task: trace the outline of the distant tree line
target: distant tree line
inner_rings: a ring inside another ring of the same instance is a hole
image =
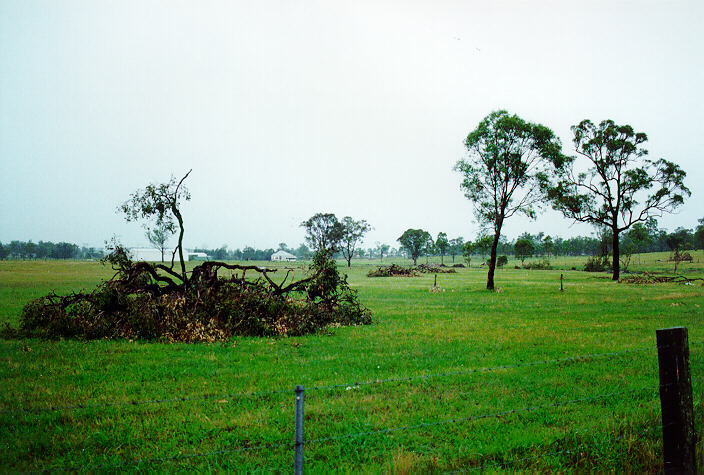
[[[524,243],[519,244],[519,255],[527,257],[576,256],[590,256],[607,255],[612,252],[612,237],[608,229],[601,229],[593,236],[579,236],[568,238],[552,237],[542,232],[535,234],[525,232],[512,241],[501,235],[496,251],[502,255],[516,255],[516,245],[521,241],[530,241],[533,250],[527,251]],[[626,254],[683,250],[704,250],[704,218],[693,228],[678,227],[672,232],[659,228],[655,220],[636,224],[621,237],[621,246]],[[43,241],[35,242],[12,241],[6,244],[0,243],[0,259],[101,259],[104,255],[104,250],[65,242],[56,243]],[[473,241],[467,241],[462,237],[450,239],[442,231],[435,240],[425,230],[409,230],[427,234],[425,241],[417,248],[418,256],[448,258],[454,263],[457,256],[487,256],[491,247],[491,237],[480,235]],[[194,248],[193,252],[202,252],[215,260],[258,261],[270,260],[272,254],[282,249],[301,259],[311,259],[312,251],[305,243],[293,248],[282,242],[276,248],[259,249],[249,246],[243,248],[230,249],[225,245],[218,248]],[[412,259],[414,251],[402,245],[398,248],[377,242],[374,247],[354,249],[354,258],[378,259],[406,257]],[[341,252],[336,252],[335,257],[341,259],[347,257]]]
[[[55,243],[47,241],[40,241],[36,244],[30,240],[26,242],[15,240],[4,244],[0,242],[0,259],[4,260],[9,259],[101,259],[104,254],[103,250],[92,247],[80,247],[76,244],[65,242],[61,242]]]

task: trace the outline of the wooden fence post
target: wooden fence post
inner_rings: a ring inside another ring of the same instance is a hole
[[[294,473],[297,475],[302,475],[303,471],[303,458],[304,436],[304,386],[298,385],[295,390],[296,397],[295,402],[295,454]]]
[[[689,360],[689,352],[687,328],[681,327],[656,330],[660,383],[660,395],[662,418],[664,473],[696,473],[696,436],[693,415],[693,404]]]

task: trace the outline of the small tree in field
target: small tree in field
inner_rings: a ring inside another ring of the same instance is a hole
[[[401,244],[402,248],[406,250],[413,261],[415,266],[417,263],[417,259],[427,250],[429,243],[432,243],[432,237],[427,231],[420,229],[407,229],[398,240]]]
[[[341,245],[342,253],[346,260],[348,267],[351,267],[351,260],[355,252],[355,248],[367,232],[373,228],[364,220],[356,221],[347,215],[342,221],[342,232]]]
[[[550,129],[542,125],[527,122],[515,115],[510,115],[505,111],[498,111],[490,114],[466,137],[465,144],[469,155],[467,159],[459,160],[454,168],[464,176],[460,187],[465,191],[465,196],[474,203],[475,215],[480,224],[492,227],[493,237],[486,288],[494,290],[494,277],[498,246],[504,221],[518,212],[534,219],[542,197],[538,183],[547,179],[553,168],[560,168],[564,162],[559,140]]]
[[[490,236],[484,234],[480,234],[477,238],[473,245],[472,252],[476,252],[480,254],[482,263],[484,262],[487,253],[490,252],[493,242],[493,238]]]
[[[444,264],[444,256],[450,245],[448,238],[446,233],[440,232],[435,242],[435,246],[440,253],[441,257],[441,264]]]
[[[514,245],[514,251],[515,257],[521,260],[522,267],[526,258],[533,256],[534,252],[534,247],[533,242],[529,239],[523,238],[517,240]]]
[[[633,247],[633,252],[640,254],[653,243],[653,236],[657,231],[657,224],[654,218],[651,218],[647,223],[636,223],[628,230],[626,235]]]
[[[472,253],[474,252],[476,245],[472,241],[468,241],[463,244],[462,249],[462,254],[465,259],[467,263],[468,267],[471,267],[471,263]]]
[[[344,235],[344,226],[333,213],[317,213],[306,221],[302,222],[300,226],[304,228],[306,232],[306,240],[310,245],[314,252],[324,251],[330,256],[339,250],[340,243]]]
[[[146,236],[149,241],[156,249],[160,250],[161,256],[161,262],[164,263],[164,254],[169,237],[172,235],[167,226],[157,224],[156,226],[152,227],[147,227],[146,232]]]
[[[645,222],[652,217],[673,211],[683,203],[684,198],[692,194],[684,184],[685,172],[677,165],[662,158],[655,161],[644,160],[647,151],[642,145],[648,140],[645,133],[635,132],[630,125],[618,125],[610,120],[603,121],[597,126],[587,119],[571,128],[574,135],[573,141],[578,155],[587,166],[587,172],[574,172],[575,157],[569,157],[565,167],[558,169],[558,178],[554,184],[544,179],[542,184],[555,209],[561,211],[565,216],[574,220],[608,228],[611,232],[613,259],[613,280],[618,280],[620,275],[620,255],[619,238],[621,233],[637,223]]]
[[[688,248],[690,235],[689,230],[679,227],[672,233],[667,234],[666,238],[666,242],[669,248],[673,251],[673,255],[671,258],[674,262],[674,272],[677,272],[678,264],[685,260],[680,252]]]
[[[178,181],[172,176],[168,182],[159,184],[150,184],[145,188],[132,194],[129,199],[118,208],[125,216],[126,221],[130,222],[140,219],[153,220],[155,229],[161,229],[172,234],[179,230],[178,243],[171,260],[171,269],[173,269],[176,251],[179,256],[181,274],[174,275],[180,278],[185,285],[188,281],[183,253],[183,245],[184,226],[183,219],[180,209],[182,202],[190,200],[190,194],[183,183],[192,171],[190,170]]]
[[[449,252],[452,257],[452,261],[454,264],[456,255],[462,255],[462,250],[464,242],[464,237],[458,237],[449,241]]]
[[[377,243],[377,250],[379,254],[381,261],[383,261],[383,257],[388,254],[390,249],[390,245]]]
[[[549,257],[551,256],[552,251],[554,247],[554,243],[552,237],[548,235],[544,238],[543,239],[542,245],[543,253]]]

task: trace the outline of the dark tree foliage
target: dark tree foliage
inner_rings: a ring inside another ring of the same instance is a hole
[[[331,255],[338,251],[339,247],[344,235],[344,226],[333,213],[318,213],[313,216],[299,225],[306,230],[306,240],[314,252],[325,251]]]
[[[417,265],[417,260],[427,249],[429,243],[432,243],[432,237],[427,231],[420,229],[407,229],[397,240],[408,253],[413,261],[414,265]]]
[[[471,241],[467,241],[463,243],[462,248],[462,254],[465,259],[467,263],[468,267],[471,267],[471,259],[474,252],[476,248],[476,244]]]
[[[452,261],[454,264],[456,255],[461,255],[463,251],[464,239],[463,237],[457,237],[449,241],[449,252],[452,258]]]
[[[474,203],[475,216],[481,225],[491,227],[493,236],[486,289],[493,290],[498,245],[504,221],[518,212],[534,219],[542,197],[538,183],[547,180],[553,169],[561,167],[564,161],[559,140],[550,129],[542,125],[528,122],[515,115],[510,115],[505,110],[490,113],[467,137],[465,143],[469,158],[459,160],[454,168],[464,176],[461,187],[465,192],[465,196]]]
[[[565,166],[559,170],[557,180],[553,183],[544,179],[542,186],[555,208],[571,219],[611,229],[613,260],[613,280],[618,280],[620,275],[619,258],[620,254],[619,241],[620,233],[627,230],[636,223],[644,223],[654,216],[673,211],[682,204],[691,193],[684,184],[685,172],[676,164],[661,158],[654,161],[646,160],[647,150],[642,146],[647,140],[646,133],[636,132],[630,125],[619,125],[610,120],[603,121],[597,126],[587,119],[572,127],[574,136],[573,140],[577,154],[588,167],[586,172],[575,172],[576,157],[570,157]]]
[[[450,242],[449,241],[446,233],[440,232],[435,242],[435,247],[439,252],[441,256],[441,264],[444,264],[444,256],[450,246]]]
[[[694,249],[704,249],[704,218],[698,220],[699,225],[697,227],[694,233],[693,239],[694,243]]]
[[[472,252],[478,252],[480,255],[483,262],[486,254],[490,252],[493,244],[494,238],[484,234],[480,234],[477,238],[473,245]]]
[[[533,242],[529,239],[523,238],[516,241],[514,245],[514,253],[515,257],[521,260],[522,266],[526,258],[533,256],[535,249]]]

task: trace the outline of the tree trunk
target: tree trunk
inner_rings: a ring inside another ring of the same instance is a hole
[[[347,258],[347,263],[349,269],[351,266],[351,260],[352,256],[351,255]]]
[[[412,256],[413,261],[413,265],[416,266],[417,264],[417,258],[416,256]]]
[[[444,265],[444,254],[441,254],[441,265]]]
[[[619,242],[619,238],[618,229],[612,228],[613,239],[612,243],[613,259],[613,272],[612,281],[618,281],[620,277],[620,257]]]
[[[491,249],[488,274],[487,281],[487,290],[494,290],[494,276],[496,264],[497,256],[497,250],[500,234],[500,227],[495,233]]]
[[[183,253],[182,242],[184,233],[184,229],[183,220],[180,212],[175,205],[172,205],[172,213],[176,216],[180,229],[178,241],[178,250],[181,269],[183,282],[185,287],[188,287],[188,282],[185,264]]]

